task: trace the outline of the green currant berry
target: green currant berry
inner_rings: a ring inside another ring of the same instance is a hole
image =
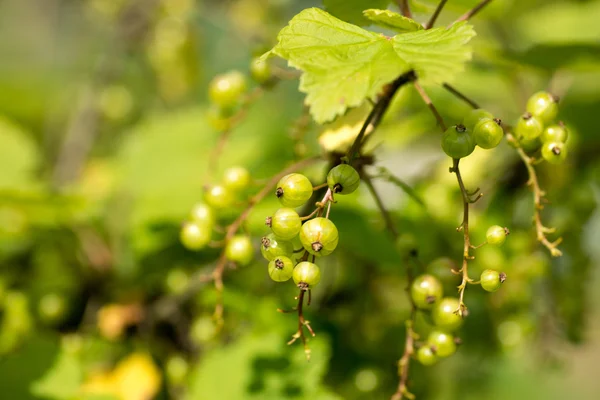
[[[300,232],[302,225],[301,220],[297,212],[291,208],[280,208],[272,217],[268,217],[266,221],[266,225],[271,227],[274,234],[279,238],[283,240],[291,240]]]
[[[283,282],[289,280],[292,276],[294,272],[294,265],[293,261],[289,258],[285,256],[278,256],[269,262],[268,267],[268,271],[269,275],[273,281],[279,282]]]
[[[176,294],[182,294],[187,288],[189,284],[189,275],[184,269],[177,268],[170,271],[167,275],[165,282],[165,286],[169,293]]]
[[[497,225],[492,225],[494,226],[489,227],[486,233],[486,237],[487,243],[491,245],[498,246],[502,245],[506,241],[506,237],[509,233],[508,229]]]
[[[418,255],[418,245],[417,238],[413,234],[409,233],[403,233],[396,241],[395,246],[399,253],[401,257],[405,258],[408,257],[414,257]]]
[[[270,81],[272,74],[271,67],[268,61],[262,60],[258,57],[251,60],[250,67],[250,72],[253,79],[258,83],[262,85]]]
[[[175,355],[168,358],[165,365],[165,370],[167,378],[171,384],[176,385],[180,385],[184,384],[189,370],[189,365],[185,358],[179,355]]]
[[[263,256],[266,260],[270,261],[280,256],[285,256],[291,258],[293,254],[293,246],[291,242],[282,240],[278,238],[272,233],[271,233],[261,239],[261,252]]]
[[[41,319],[48,324],[56,324],[61,322],[67,314],[68,308],[67,299],[63,295],[56,293],[50,293],[44,295],[40,300],[38,304],[38,312]]]
[[[223,108],[230,108],[236,106],[246,90],[246,78],[240,71],[231,71],[230,72],[216,76],[209,84],[209,97],[212,102]]]
[[[225,255],[227,259],[234,262],[239,265],[245,265],[249,264],[252,260],[254,255],[254,250],[251,241],[250,237],[246,235],[236,235],[231,238],[227,243],[225,249]]]
[[[280,202],[285,207],[292,207],[292,208],[300,206],[304,204],[311,198],[313,191],[313,186],[306,176],[297,173],[293,173],[285,176],[277,183],[276,195]]]
[[[251,181],[251,177],[249,171],[245,168],[237,166],[229,168],[224,172],[223,179],[223,186],[235,192],[243,190],[247,188]]]
[[[224,112],[221,108],[214,106],[209,108],[207,115],[207,120],[210,125],[215,131],[222,132],[229,130],[231,127],[232,121],[230,117],[229,113]]]
[[[542,148],[542,157],[547,161],[552,164],[559,164],[563,163],[566,159],[568,153],[566,143],[558,142],[550,142],[544,144]]]
[[[187,249],[192,250],[199,250],[205,247],[210,242],[212,234],[212,228],[205,225],[194,222],[186,222],[182,227],[180,234],[180,239],[182,243]]]
[[[232,206],[234,202],[234,197],[232,192],[224,186],[220,185],[215,185],[208,188],[204,193],[204,201],[212,208],[220,210],[228,208]]]
[[[347,194],[354,192],[358,187],[360,183],[360,177],[357,171],[351,166],[347,164],[340,164],[330,170],[327,176],[327,182],[329,187],[334,193]]]
[[[460,303],[457,298],[445,297],[432,308],[432,319],[437,327],[442,330],[451,332],[456,330],[462,325],[463,321],[462,317],[457,313]]]
[[[548,123],[553,121],[556,117],[558,113],[558,98],[548,92],[540,91],[530,97],[527,102],[526,111],[539,118],[542,123]]]
[[[445,131],[442,137],[442,148],[446,154],[454,159],[458,159],[463,158],[471,154],[475,148],[475,141],[470,131],[467,130],[464,125],[457,125],[449,128]]]
[[[441,299],[443,295],[443,288],[441,282],[433,276],[428,274],[424,274],[415,278],[411,287],[411,297],[416,307],[422,309],[431,309],[435,303]]]
[[[480,120],[485,119],[492,119],[494,118],[492,114],[486,110],[482,109],[475,109],[470,111],[464,118],[463,124],[468,130],[472,131]]]
[[[323,256],[331,254],[337,246],[339,238],[339,236],[337,228],[333,222],[327,218],[317,217],[304,223],[300,232],[300,239],[303,246],[309,253],[319,256]]]
[[[484,118],[479,121],[475,126],[473,130],[473,136],[477,145],[484,149],[490,149],[496,147],[501,141],[503,137],[504,133],[499,120]]]
[[[434,330],[429,334],[428,339],[428,343],[434,351],[436,356],[441,357],[447,357],[455,353],[457,347],[453,335],[440,330]]]
[[[518,141],[521,147],[525,152],[529,153],[533,153],[540,149],[542,145],[542,142],[540,137],[536,137],[536,138],[528,140],[522,138]]]
[[[515,128],[515,134],[519,140],[525,140],[529,141],[539,137],[543,130],[543,125],[541,121],[530,113],[525,113],[518,121]]]
[[[506,275],[505,273],[490,269],[485,269],[481,274],[480,279],[481,285],[483,289],[489,292],[494,292],[498,290],[503,282],[506,280]]]
[[[319,267],[315,264],[307,261],[303,261],[296,265],[293,271],[293,278],[294,282],[299,288],[304,289],[311,289],[315,287],[320,281],[320,271]]]
[[[437,363],[438,359],[432,348],[429,346],[421,346],[417,351],[417,356],[416,354],[417,359],[422,365],[429,366],[433,365]]]
[[[197,318],[192,322],[189,333],[192,343],[199,345],[203,345],[210,341],[216,336],[217,332],[217,327],[213,320],[210,316],[205,315]]]
[[[543,143],[558,142],[565,143],[568,137],[568,132],[563,123],[560,121],[558,125],[552,125],[545,128],[541,135],[541,139]]]
[[[190,214],[190,220],[197,223],[212,227],[214,224],[216,219],[214,210],[206,204],[202,203],[198,203],[194,205]]]

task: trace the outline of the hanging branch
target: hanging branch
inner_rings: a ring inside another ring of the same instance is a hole
[[[164,316],[175,311],[179,305],[188,299],[207,283],[213,282],[216,290],[217,298],[214,314],[215,321],[220,328],[223,323],[223,294],[224,288],[223,277],[228,261],[223,250],[214,268],[208,272],[204,270],[199,271],[191,277],[187,289],[180,295],[164,298],[158,301],[153,307],[159,316]],[[254,207],[268,195],[272,192],[274,187],[281,178],[286,175],[306,167],[320,160],[320,155],[302,160],[291,165],[272,177],[258,193],[249,200],[247,206],[237,218],[226,228],[224,242],[230,240],[238,231],[249,216]]]
[[[209,178],[213,178],[221,156],[224,148],[227,143],[232,132],[246,117],[248,112],[253,104],[263,96],[264,90],[261,86],[257,86],[248,94],[244,98],[240,107],[236,113],[229,118],[230,122],[228,127],[219,133],[218,141],[209,155],[208,171],[207,172]]]
[[[303,311],[304,296],[308,291],[308,298],[307,305],[310,305],[311,301],[311,293],[310,289],[302,289],[301,287],[299,294],[296,298],[298,301],[298,305],[290,311],[278,309],[279,312],[286,313],[293,311],[297,311],[298,315],[298,330],[292,335],[292,339],[286,344],[290,345],[293,344],[296,340],[300,338],[302,342],[307,360],[309,361],[311,352],[307,342],[307,339],[304,333],[304,326],[314,338],[315,334],[310,325],[309,321],[304,318]]]
[[[467,307],[464,303],[464,293],[468,283],[475,283],[468,275],[468,261],[473,259],[474,257],[470,255],[470,249],[475,248],[470,244],[469,227],[469,212],[470,204],[474,203],[482,197],[481,193],[477,194],[473,199],[473,196],[478,192],[478,188],[474,193],[469,193],[465,187],[459,168],[459,159],[453,159],[453,165],[450,169],[450,173],[455,173],[461,192],[463,200],[463,220],[457,231],[462,231],[464,236],[463,255],[462,265],[458,273],[462,275],[462,281],[458,288],[459,294],[459,306],[456,312],[462,317],[466,316]]]
[[[411,309],[409,317],[405,322],[406,332],[404,350],[403,354],[398,363],[398,370],[399,382],[397,390],[392,396],[391,400],[400,400],[405,397],[413,400],[414,396],[408,389],[408,382],[409,370],[411,358],[414,353],[414,342],[418,337],[413,329],[417,308],[412,299],[409,291],[414,279],[414,274],[412,262],[415,255],[409,254],[406,271],[407,275],[407,281],[406,294],[411,305]],[[370,177],[366,175],[363,179],[376,203],[385,221],[387,230],[395,241],[399,236],[398,231],[389,212],[384,205],[381,197],[373,185]]]
[[[423,100],[429,108],[436,119],[438,124],[442,130],[443,133],[447,128],[441,116],[434,105],[429,97],[422,87],[416,82],[414,82],[414,86]]]
[[[434,12],[431,16],[429,20],[424,26],[425,29],[429,29],[433,27],[438,17],[441,12],[447,1],[448,0],[441,0]]]
[[[536,239],[544,246],[545,246],[553,257],[558,257],[563,254],[557,247],[562,241],[562,236],[552,242],[548,240],[547,235],[554,233],[557,229],[547,227],[542,223],[541,212],[544,208],[545,196],[545,192],[540,186],[536,171],[534,165],[536,161],[533,157],[528,156],[517,141],[512,134],[508,133],[506,135],[508,141],[514,145],[519,156],[525,165],[529,176],[527,183],[531,188],[533,195],[533,200],[534,210],[533,219],[536,232]]]
[[[408,0],[398,0],[397,2],[400,9],[402,15],[408,18],[412,18],[412,14],[408,3]]]
[[[367,117],[352,145],[348,151],[346,156],[351,164],[357,157],[358,157],[363,144],[363,139],[369,126],[373,125],[373,129],[377,127],[381,121],[391,102],[398,89],[409,82],[416,80],[416,76],[415,71],[411,70],[401,75],[386,87],[385,86],[383,93],[378,100]]]
[[[506,140],[514,147],[525,166],[527,170],[529,179],[527,183],[531,188],[533,195],[533,199],[534,211],[533,220],[536,232],[536,237],[539,242],[548,249],[551,255],[557,258],[563,254],[557,247],[562,241],[562,237],[552,242],[546,236],[555,232],[555,228],[550,228],[545,226],[542,221],[541,215],[541,211],[544,207],[545,197],[545,192],[540,186],[536,171],[534,166],[537,161],[532,157],[528,156],[521,146],[518,140],[510,133],[511,127],[503,124],[503,128],[506,133]],[[444,84],[444,87],[457,97],[470,105],[475,109],[480,108],[478,104],[474,101],[448,84]]]
[[[475,15],[488,4],[493,0],[483,0],[477,5],[475,7],[468,11],[460,17],[452,24],[450,26],[457,22],[469,20],[471,18]]]

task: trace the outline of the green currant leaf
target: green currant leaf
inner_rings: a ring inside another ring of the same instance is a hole
[[[448,81],[463,68],[463,64],[471,58],[471,49],[465,45],[474,34],[472,27],[465,23],[457,24],[449,29],[441,28],[404,33],[391,38],[382,34],[371,32],[340,20],[320,9],[310,8],[299,13],[279,32],[277,45],[262,58],[275,54],[288,60],[288,65],[304,72],[300,80],[299,90],[307,94],[306,101],[316,122],[321,123],[330,121],[350,108],[359,106],[367,99],[374,99],[384,86],[403,73],[415,68],[420,79],[430,82]]]
[[[440,83],[450,81],[458,73],[462,71],[465,63],[471,59],[471,47],[465,46],[475,34],[473,27],[465,22],[455,24],[448,29],[442,27],[428,30],[424,30],[396,35],[393,40],[394,48],[400,58],[404,60],[417,72],[417,76],[420,81],[428,83]]]
[[[375,24],[384,28],[396,31],[401,33],[406,32],[411,32],[424,29],[422,25],[415,21],[400,14],[388,10],[368,9],[363,12],[364,16]]]
[[[368,17],[363,16],[363,10],[371,8],[379,8],[383,9],[387,7],[390,2],[389,0],[323,0],[323,3],[327,12],[344,21],[359,25],[369,25]]]
[[[348,108],[358,106],[367,98],[373,98],[383,86],[408,69],[406,65],[395,53],[390,38],[380,34],[367,31],[357,26],[342,21],[319,9],[311,8],[303,11],[293,18],[288,25],[278,35],[278,45],[270,52],[288,60],[288,65],[304,71],[300,81],[300,91],[307,93],[306,103],[310,106],[312,117],[319,123],[327,122],[344,113]]]

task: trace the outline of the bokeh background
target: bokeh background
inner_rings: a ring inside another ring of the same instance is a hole
[[[322,262],[323,279],[305,313],[318,334],[310,343],[313,358],[307,363],[300,345],[285,345],[298,321],[275,310],[294,306],[294,285],[271,282],[258,249],[264,218],[278,207],[273,197],[257,206],[246,226],[254,238],[258,256],[251,265],[225,273],[225,325],[219,333],[211,317],[216,299],[212,285],[202,285],[170,315],[157,315],[153,304],[183,291],[196,271],[211,270],[219,251],[188,252],[179,242],[179,229],[195,202],[201,201],[210,153],[220,136],[210,120],[207,84],[216,74],[234,69],[247,73],[250,59],[274,45],[277,32],[301,9],[324,4],[310,1],[266,0],[7,0],[0,2],[0,399],[33,399],[386,399],[396,389],[396,362],[404,348],[404,321],[409,313],[403,252],[414,243],[422,266],[440,257],[461,258],[462,236],[454,231],[462,216],[460,194],[440,146],[436,123],[412,87],[402,88],[371,144],[376,161],[415,188],[423,206],[390,182],[376,182],[401,231],[401,246],[396,246],[384,233],[382,220],[365,188],[338,201],[331,214],[341,233],[337,252]],[[600,392],[596,361],[600,358],[600,304],[598,266],[600,255],[600,216],[598,212],[600,160],[600,1],[496,0],[473,20],[477,33],[474,60],[454,84],[510,124],[522,113],[527,96],[546,87],[561,95],[560,117],[570,130],[568,163],[560,166],[539,165],[540,178],[550,200],[543,217],[564,239],[564,256],[553,260],[536,241],[531,226],[532,205],[525,169],[508,144],[491,151],[478,150],[463,163],[467,186],[480,187],[486,196],[473,207],[472,236],[477,244],[490,224],[508,225],[512,233],[503,248],[481,248],[472,264],[473,277],[489,266],[505,271],[509,278],[500,291],[490,295],[474,285],[465,294],[471,313],[460,333],[463,344],[455,356],[427,369],[413,362],[410,387],[422,399],[597,399]],[[297,80],[285,73],[285,79],[267,90],[252,104],[245,119],[233,130],[217,166],[218,175],[227,166],[242,165],[258,180],[274,175],[292,161],[337,145],[333,129],[314,125],[306,116]],[[440,88],[426,88],[447,122],[459,122],[469,107]],[[362,23],[354,1],[328,1],[324,5],[342,19]],[[439,24],[448,23],[477,3],[473,0],[455,0],[446,5]],[[437,2],[426,0],[411,2],[416,19],[424,23]],[[326,162],[305,170],[314,183],[324,182]],[[387,7],[388,1],[374,1],[372,7]],[[427,321],[419,321],[418,328],[427,331]]]

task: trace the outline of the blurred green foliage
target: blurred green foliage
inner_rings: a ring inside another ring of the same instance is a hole
[[[0,397],[8,399],[143,399],[149,389],[155,399],[387,399],[397,385],[396,363],[404,348],[404,321],[409,313],[403,252],[387,237],[381,217],[365,188],[338,200],[330,215],[341,233],[337,252],[321,261],[322,281],[305,313],[318,335],[310,341],[313,356],[307,364],[301,345],[285,345],[298,324],[295,315],[277,313],[275,309],[294,307],[295,287],[270,282],[263,259],[225,274],[225,325],[219,334],[211,317],[217,298],[213,286],[205,284],[165,316],[154,307],[186,284],[186,277],[213,268],[219,249],[190,253],[179,242],[179,227],[202,196],[218,134],[210,125],[207,86],[213,75],[237,68],[247,74],[251,59],[274,46],[277,32],[300,10],[317,5],[350,22],[368,24],[356,7],[397,9],[393,2],[257,0],[200,1],[188,0],[11,0],[0,2],[0,309]],[[600,1],[494,1],[475,18],[474,58],[454,84],[510,125],[522,112],[528,95],[547,86],[561,94],[560,117],[570,129],[568,164],[538,167],[550,203],[542,214],[564,239],[562,258],[552,259],[536,241],[531,222],[533,208],[525,169],[508,145],[486,152],[479,149],[462,164],[467,186],[480,186],[485,195],[472,209],[472,236],[475,243],[483,242],[488,225],[508,225],[512,232],[503,248],[481,248],[471,266],[473,278],[486,268],[503,269],[509,278],[500,291],[491,295],[472,285],[465,296],[471,313],[459,335],[464,341],[456,356],[430,368],[411,364],[411,389],[422,399],[595,399],[600,389],[595,370],[600,352],[598,274],[600,151],[597,116],[600,106]],[[384,178],[375,182],[400,229],[403,243],[416,243],[422,272],[439,256],[460,261],[463,237],[454,231],[461,218],[460,193],[441,150],[435,122],[412,86],[401,89],[375,137],[369,143],[379,164],[411,186],[424,205]],[[281,81],[252,105],[247,116],[232,132],[216,167],[218,176],[228,166],[243,165],[257,181],[274,175],[301,155],[320,153],[317,136],[323,128],[310,121],[298,137],[291,127],[302,125],[303,98],[294,79]],[[425,87],[446,121],[459,122],[469,108],[440,87]],[[277,208],[277,199],[269,197],[255,207],[245,227],[257,244],[266,231],[263,219]],[[449,1],[438,24],[444,27],[478,2],[474,0]],[[184,380],[168,375],[166,366],[172,356],[181,356],[190,366]],[[438,1],[409,1],[417,21],[425,23]],[[323,183],[327,167],[323,162],[304,171],[315,184]],[[416,322],[423,335],[431,328],[423,317]],[[224,218],[230,222],[244,207],[233,207]]]

